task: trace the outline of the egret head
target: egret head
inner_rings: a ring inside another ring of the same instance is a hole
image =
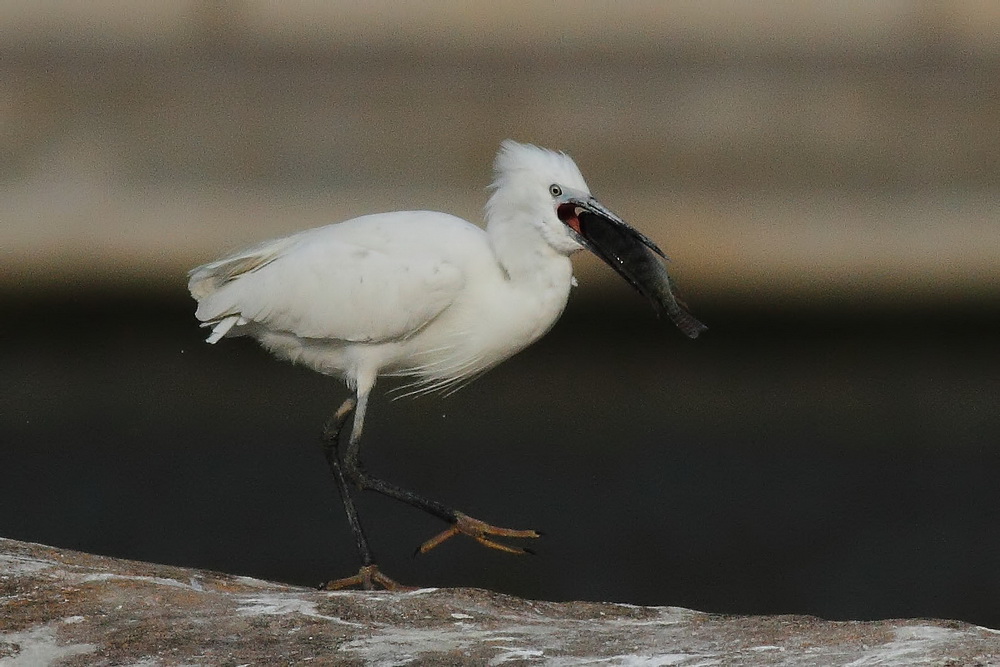
[[[504,140],[494,162],[495,179],[491,186],[495,190],[487,205],[489,218],[503,217],[522,219],[538,229],[545,241],[560,253],[568,255],[584,248],[557,215],[558,206],[572,195],[582,199],[590,198],[589,189],[578,167],[568,155],[531,145]]]
[[[642,294],[650,299],[657,311],[666,313],[685,334],[694,339],[706,328],[688,313],[673,294],[673,285],[663,264],[665,255],[651,240],[630,226],[594,198],[574,161],[565,154],[505,139],[495,159],[494,192],[487,205],[487,219],[522,220],[538,229],[545,241],[558,252],[567,255],[585,248],[599,257]]]

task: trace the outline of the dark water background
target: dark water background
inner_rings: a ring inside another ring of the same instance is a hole
[[[414,547],[443,527],[438,520],[370,493],[359,498],[360,510],[384,571],[413,585],[485,587],[532,598],[608,600],[736,613],[807,613],[838,619],[922,616],[951,617],[1000,628],[1000,446],[1000,362],[996,303],[750,308],[705,304],[694,309],[713,329],[703,339],[689,342],[630,295],[616,305],[576,298],[556,327],[544,340],[454,396],[390,401],[381,393],[369,408],[364,453],[370,471],[496,524],[544,530],[533,557],[512,557],[458,538],[417,559],[409,557]],[[115,556],[200,567],[308,585],[355,571],[358,558],[318,446],[319,427],[347,393],[332,380],[272,359],[247,339],[205,346],[186,295],[179,291],[6,299],[0,330],[0,470],[0,535]]]

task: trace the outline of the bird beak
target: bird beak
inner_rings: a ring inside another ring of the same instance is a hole
[[[650,300],[658,314],[665,313],[684,334],[694,339],[708,328],[686,311],[686,306],[674,293],[675,286],[664,265],[665,255],[650,239],[626,223],[592,197],[569,197],[557,207],[557,216],[569,229],[575,240],[603,260],[640,293]]]

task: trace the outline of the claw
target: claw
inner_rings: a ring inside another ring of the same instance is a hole
[[[488,538],[487,536],[518,538],[535,538],[540,537],[540,533],[533,530],[521,530],[497,527],[457,512],[455,523],[447,529],[423,543],[417,550],[414,555],[426,553],[457,534],[464,534],[471,537],[484,546],[518,555],[534,553],[529,549],[507,545]]]
[[[330,581],[320,586],[318,590],[339,590],[354,586],[359,586],[364,590],[375,590],[380,587],[388,591],[402,592],[416,590],[416,588],[400,584],[381,572],[375,564],[360,567],[359,572],[355,575]]]

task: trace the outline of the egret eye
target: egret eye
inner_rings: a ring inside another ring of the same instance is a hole
[[[562,189],[558,184],[553,184],[549,186],[549,190],[550,194],[554,197],[560,197],[563,193]]]

